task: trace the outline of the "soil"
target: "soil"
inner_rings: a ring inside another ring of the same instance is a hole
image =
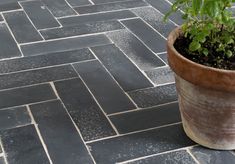
[[[232,58],[227,58],[226,55],[223,54],[215,51],[215,48],[212,47],[207,56],[203,55],[204,54],[199,54],[199,52],[190,52],[188,47],[191,41],[189,38],[186,38],[182,36],[175,41],[174,46],[177,51],[182,55],[188,59],[197,63],[207,66],[221,69],[230,70],[235,70],[235,53]]]

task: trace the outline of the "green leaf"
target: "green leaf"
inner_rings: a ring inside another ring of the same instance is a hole
[[[201,44],[198,42],[193,41],[193,42],[190,43],[189,47],[190,51],[195,51],[201,48]]]
[[[227,57],[229,58],[233,56],[232,50],[231,52],[229,49],[226,53]]]
[[[193,10],[193,12],[195,16],[199,14],[203,1],[201,0],[193,0],[192,4]]]

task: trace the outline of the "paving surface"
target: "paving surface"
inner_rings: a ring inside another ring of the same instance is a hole
[[[235,163],[234,153],[229,151],[215,151],[203,148],[191,141],[183,132],[178,108],[176,91],[173,74],[167,64],[165,43],[168,33],[182,22],[179,12],[170,17],[171,21],[167,23],[162,22],[163,15],[167,12],[171,5],[169,1],[160,0],[24,0],[0,0],[0,7],[0,144],[0,164],[102,164],[126,163],[135,164],[229,164]]]

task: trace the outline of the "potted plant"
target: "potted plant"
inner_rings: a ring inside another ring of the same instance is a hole
[[[172,13],[180,9],[183,14],[184,24],[172,31],[169,35],[167,43],[168,61],[170,66],[175,73],[176,85],[179,99],[179,103],[184,130],[190,138],[201,145],[214,149],[229,150],[235,149],[235,21],[232,17],[231,6],[235,0],[175,0],[172,6],[172,10],[166,15],[166,19]]]

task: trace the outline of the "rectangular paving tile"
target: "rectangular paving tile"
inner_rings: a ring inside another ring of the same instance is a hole
[[[4,158],[2,157],[0,157],[0,164],[5,164]]]
[[[0,61],[0,73],[8,73],[18,71],[43,67],[51,66],[55,65],[59,65],[68,63],[72,63],[81,61],[95,59],[92,53],[86,48],[82,49],[69,51],[65,51],[61,52],[50,53],[43,55],[31,56],[20,58],[2,61]]]
[[[138,18],[135,19],[120,21],[129,29],[139,38],[154,52],[156,53],[165,52],[166,50],[166,40],[160,35],[145,23],[145,22]]]
[[[164,66],[165,64],[138,39],[132,34],[129,32],[125,30],[119,30],[121,31],[109,32],[107,35],[115,44],[118,47],[138,66],[141,70],[147,70],[155,68],[160,66]]]
[[[60,17],[72,15],[76,15],[76,13],[68,4],[65,0],[42,0],[42,1],[49,9],[55,17]]]
[[[87,5],[91,5],[90,1],[88,0],[67,0],[68,3],[72,6],[80,6]]]
[[[7,27],[4,23],[0,23],[0,37],[1,35],[0,40],[0,59],[21,56],[21,54],[17,45],[9,31]]]
[[[117,2],[126,1],[130,1],[128,0],[91,0],[96,4],[109,3]]]
[[[93,163],[90,155],[89,154],[87,149],[73,123],[66,111],[61,102],[57,100],[55,101],[44,103],[33,105],[30,106],[30,109],[41,133],[42,137],[44,141],[47,146],[48,152],[49,153],[53,163],[62,164],[68,163],[73,164],[82,163],[91,164]]]
[[[65,51],[78,49],[95,46],[109,44],[110,42],[110,41],[105,35],[101,34],[100,35],[88,36],[82,37],[78,37],[70,38],[66,39],[56,40],[45,42],[30,44],[25,45],[21,46],[21,49],[25,57],[26,56],[30,56],[44,54],[55,52]]]
[[[82,79],[71,79],[73,80],[68,80],[56,82],[55,83],[56,90],[74,121],[80,130],[81,133],[85,141],[88,141],[102,138],[110,136],[117,135],[116,134],[105,116],[85,86],[81,80]]]
[[[5,110],[0,110],[0,130],[9,129],[10,129],[21,126],[28,125],[26,124],[31,124],[31,120],[28,112],[26,107],[18,107],[14,108],[10,108]]]
[[[177,94],[175,84],[170,84],[168,85],[159,86],[157,87],[144,89],[136,91],[129,92],[130,97],[132,98],[137,105],[138,107],[143,108],[154,106],[161,104],[172,102],[177,100]]]
[[[71,65],[66,65],[64,66],[60,66],[56,67],[46,68],[34,70],[20,72],[2,75],[0,75],[0,89],[4,89],[18,87],[29,85],[53,81],[57,80],[70,78],[75,77],[77,77],[77,75]]]
[[[91,152],[97,164],[107,164],[119,162],[145,156],[159,153],[185,147],[190,146],[194,144],[185,134],[183,130],[181,123],[180,125],[176,125],[147,131],[133,134],[131,134],[104,140],[88,144],[91,148]]]
[[[197,147],[195,147],[190,150],[191,152],[200,163],[205,164],[230,164],[235,163],[235,158],[234,154],[233,154],[229,151],[220,151],[212,150],[199,146]]]
[[[151,7],[145,7],[141,8],[133,9],[131,11],[135,13],[136,15],[140,17],[155,29],[165,37],[167,38],[169,33],[177,26],[173,24],[173,23],[169,21],[165,22],[163,20],[164,16],[157,10]]]
[[[1,0],[0,3],[0,11],[6,11],[20,9],[21,8],[19,4],[16,2],[19,0]]]
[[[9,164],[17,164],[15,163],[22,164],[26,164],[39,163],[48,164],[50,163],[48,159],[35,129],[33,125],[28,125],[30,126],[26,126],[18,128],[7,130],[0,133],[2,142],[5,152],[7,155],[6,157]]]
[[[22,2],[20,3],[22,6],[24,10],[31,20],[37,29],[42,29],[46,28],[59,27],[60,25],[54,17],[46,7],[41,1],[25,1],[27,2]]]
[[[45,84],[41,85],[26,87],[8,90],[2,91],[0,91],[0,108],[4,108],[16,106],[33,103],[37,102],[44,101],[52,99],[56,99],[56,96],[49,84]]]
[[[154,86],[151,83],[125,55],[114,45],[104,45],[106,46],[101,46],[92,48],[92,50],[95,54],[101,61],[104,65],[117,81],[125,91],[129,91],[144,88],[150,87]]]
[[[158,58],[159,57],[167,64],[168,64],[167,55],[167,53],[161,53],[163,54],[158,54]]]
[[[176,151],[168,153],[166,153],[159,155],[152,156],[144,159],[138,160],[132,162],[128,162],[128,164],[157,164],[155,163],[164,164],[170,163],[175,164],[197,164],[191,155],[185,150],[179,150],[181,151]]]
[[[38,41],[43,40],[39,33],[38,32],[31,23],[24,12],[22,11],[16,11],[12,12],[4,13],[3,15],[11,30],[14,35],[17,42],[22,43]],[[25,33],[27,30],[27,36]]]
[[[77,16],[67,17],[59,19],[57,20],[64,26],[66,26],[80,24],[92,22],[105,21],[111,20],[115,20],[128,18],[137,17],[133,13],[128,10],[124,10],[122,11],[114,11],[102,13],[98,13],[86,15],[81,15]]]
[[[75,68],[79,74],[93,94],[105,112],[108,114],[134,109],[135,107],[133,103],[131,101],[118,85],[101,64],[97,61],[92,61],[94,62],[79,63],[74,65]]]
[[[165,14],[169,11],[171,10],[171,5],[165,0],[146,0],[147,2],[162,13]],[[178,12],[172,14],[169,18],[173,21],[179,25],[181,25],[183,23],[182,14],[180,11],[176,11]]]
[[[166,67],[162,67],[150,70],[145,72],[146,74],[151,80],[153,82],[157,85],[163,84],[166,83],[171,83],[175,81],[174,74],[172,70],[168,66]]]
[[[139,130],[141,130],[156,127],[174,123],[181,122],[180,114],[179,112],[178,103],[173,103],[171,104],[165,105],[157,107],[153,107],[148,109],[138,110],[139,111],[125,113],[112,116],[110,116],[110,118],[116,128],[117,128],[118,132],[122,134]]]
[[[132,8],[144,6],[146,6],[148,5],[145,1],[141,0],[129,0],[131,1],[118,2],[114,3],[100,4],[89,6],[76,7],[74,8],[79,14],[83,14],[99,12],[109,11],[114,10],[118,10]]]
[[[47,39],[53,39],[66,37],[73,36],[89,34],[104,32],[109,31],[121,29],[125,28],[124,27],[120,22],[116,21],[107,21],[103,22],[93,22],[82,24],[70,26],[66,26],[61,28],[50,29],[42,30],[40,32],[46,40]]]

